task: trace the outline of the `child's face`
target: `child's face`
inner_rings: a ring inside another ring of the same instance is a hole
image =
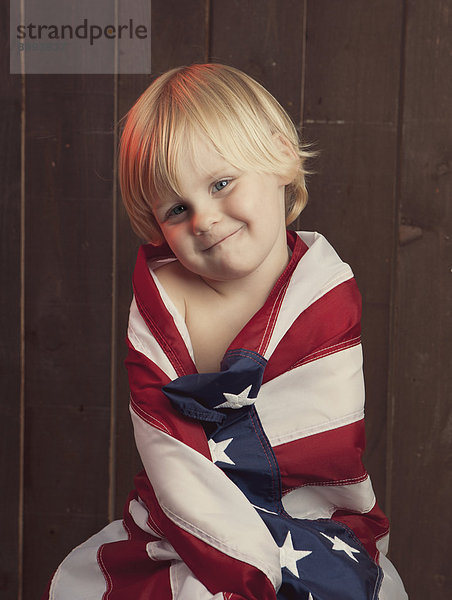
[[[177,196],[159,199],[152,208],[167,242],[182,265],[190,271],[199,275],[205,280],[224,281],[245,277],[258,269],[278,265],[287,259],[285,216],[284,187],[288,182],[282,177],[272,174],[262,174],[250,171],[240,171],[224,160],[207,140],[199,139],[197,146],[198,160],[194,161],[191,156],[182,156],[179,172],[179,178],[182,197]]]

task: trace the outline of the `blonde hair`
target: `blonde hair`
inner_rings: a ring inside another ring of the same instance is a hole
[[[128,113],[119,148],[119,178],[123,201],[135,231],[142,239],[157,245],[163,242],[163,237],[152,210],[153,200],[166,194],[180,194],[178,178],[178,165],[181,154],[188,151],[196,159],[196,142],[202,134],[211,142],[222,158],[238,169],[287,176],[291,182],[285,187],[286,224],[293,222],[307,204],[304,163],[305,159],[312,154],[301,147],[295,126],[285,111],[268,91],[246,74],[232,67],[220,64],[195,64],[170,70],[159,77],[148,87]]]

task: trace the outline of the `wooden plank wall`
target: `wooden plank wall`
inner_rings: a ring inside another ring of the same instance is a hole
[[[390,392],[391,422],[388,461],[388,493],[394,525],[394,557],[407,569],[414,597],[447,598],[450,594],[451,563],[446,556],[446,541],[452,534],[450,511],[452,496],[452,323],[452,58],[452,4],[443,0],[426,3],[411,1],[406,4],[403,83],[403,107],[400,136],[398,180],[398,217],[401,228],[394,266],[392,349]]]
[[[403,577],[412,600],[449,598],[452,583],[447,550],[451,532],[450,503],[452,499],[451,324],[452,235],[451,194],[451,0],[390,0],[333,2],[325,0],[152,0],[152,74],[140,76],[10,76],[6,51],[1,55],[0,110],[1,275],[0,304],[2,399],[0,406],[1,473],[0,528],[0,599],[35,600],[65,553],[120,513],[135,473],[140,467],[129,425],[124,339],[131,292],[130,278],[138,242],[132,234],[118,195],[114,162],[118,122],[155,75],[173,66],[210,60],[230,63],[250,73],[275,94],[319,151],[309,184],[311,202],[296,224],[299,228],[321,230],[353,268],[364,297],[363,312],[368,440],[366,463],[372,475],[379,501],[392,518],[391,556]],[[1,3],[0,28],[6,40],[8,20],[7,4]]]
[[[18,586],[18,559],[21,549],[21,541],[18,536],[18,524],[22,511],[21,476],[21,442],[22,438],[21,425],[21,344],[21,157],[21,80],[17,77],[9,77],[9,54],[3,51],[0,55],[0,242],[1,246],[0,263],[0,378],[1,386],[0,401],[0,598],[16,598]],[[7,7],[2,4],[0,8],[0,35],[5,41],[8,37],[9,21]]]

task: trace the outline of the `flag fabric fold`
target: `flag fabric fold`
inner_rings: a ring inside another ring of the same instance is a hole
[[[388,521],[377,505],[372,486],[361,460],[364,447],[364,390],[360,336],[360,296],[350,268],[342,262],[323,236],[311,232],[287,233],[292,258],[261,309],[251,318],[226,351],[219,373],[197,373],[188,329],[153,271],[172,258],[167,248],[141,247],[134,275],[134,298],[131,305],[128,334],[129,354],[126,362],[130,381],[130,409],[136,441],[145,470],[135,478],[135,487],[125,506],[123,522],[115,521],[77,548],[62,562],[52,581],[48,597],[56,600],[153,598],[187,600],[288,600],[294,598],[313,600],[402,600],[407,597],[397,573],[383,554],[387,546]],[[87,581],[81,595],[76,591],[85,571]]]

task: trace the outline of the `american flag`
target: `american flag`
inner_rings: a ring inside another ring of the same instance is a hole
[[[141,247],[134,274],[134,297],[131,306],[128,333],[129,354],[126,362],[130,381],[130,409],[137,445],[145,470],[135,478],[136,488],[127,499],[123,521],[115,521],[74,550],[58,568],[46,597],[56,600],[127,600],[133,599],[182,600],[324,600],[369,599],[401,600],[406,598],[402,583],[385,555],[388,541],[388,521],[377,505],[372,486],[361,460],[364,444],[364,390],[360,336],[361,300],[352,272],[321,234],[287,232],[292,258],[262,307],[243,328],[226,352],[219,373],[197,373],[187,326],[152,270],[171,259],[167,248]]]

